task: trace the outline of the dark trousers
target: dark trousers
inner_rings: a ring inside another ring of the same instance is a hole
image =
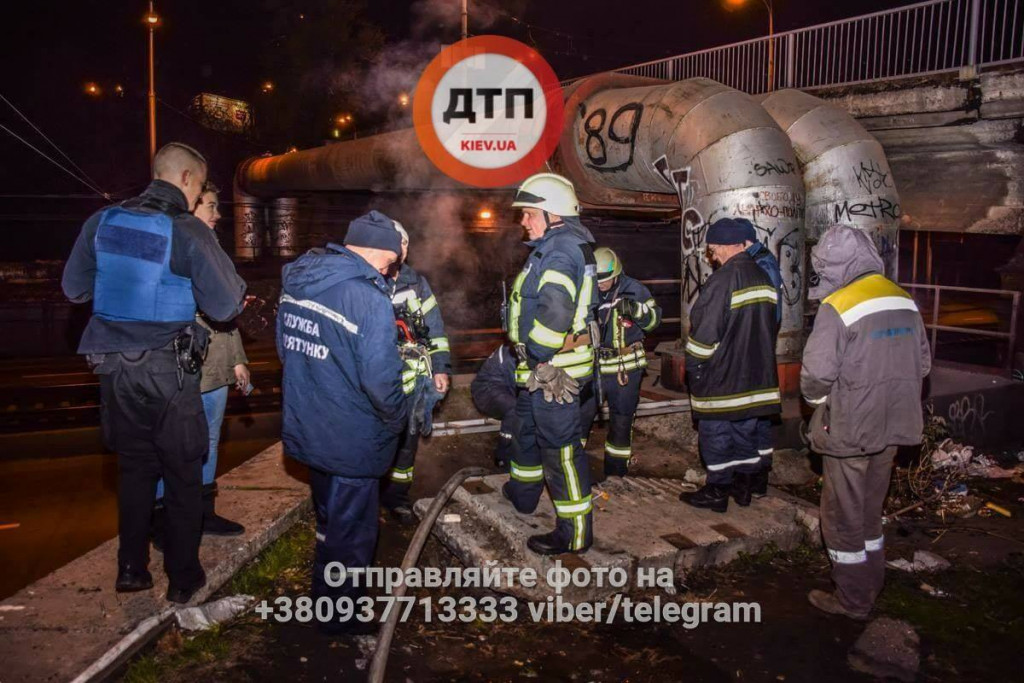
[[[700,418],[698,425],[699,448],[708,473],[707,483],[717,485],[731,485],[734,473],[755,473],[761,468],[761,460],[756,448],[758,418],[731,421]]]
[[[871,609],[884,584],[884,536],[882,524],[882,508],[888,489],[896,447],[891,447],[873,455],[840,458],[824,455],[824,480],[821,501],[821,528],[825,545],[833,565],[832,577],[836,587],[836,595],[842,605],[853,612],[866,613]]]
[[[164,567],[170,582],[175,585],[189,585],[198,582],[202,574],[198,553],[201,537],[202,515],[202,461],[209,444],[208,428],[199,389],[200,375],[183,374],[180,388],[173,351],[156,350],[140,354],[108,354],[95,371],[100,378],[102,427],[106,446],[118,454],[119,476],[119,564],[146,567],[149,559],[149,536],[157,482],[162,477],[165,483],[164,501],[166,520],[164,547]]]
[[[414,466],[420,439],[420,435],[406,433],[402,435],[393,466],[381,483],[381,501],[385,507],[392,509],[411,505],[409,493],[413,482]]]
[[[582,382],[580,400],[563,404],[545,401],[541,389],[530,393],[524,389],[519,392],[516,410],[522,424],[520,431],[520,451],[511,465],[509,493],[514,506],[522,512],[531,513],[536,508],[546,483],[556,512],[556,540],[570,549],[578,550],[590,545],[593,538],[589,464],[581,443],[581,404],[591,389],[590,382]]]
[[[502,421],[494,458],[496,465],[501,466],[507,471],[509,462],[517,458],[519,451],[519,436],[521,421],[516,414],[516,391],[504,384],[482,382],[473,384],[471,388],[473,401],[478,410],[485,416]]]
[[[326,596],[335,599],[346,595],[354,600],[366,594],[364,579],[358,587],[345,580],[338,586],[329,586],[323,573],[330,562],[339,562],[346,568],[363,568],[371,566],[373,562],[378,530],[379,480],[371,478],[350,478],[333,475],[310,467],[310,484],[316,521],[316,538],[312,582],[312,598]]]
[[[603,396],[609,407],[609,419],[607,439],[604,445],[604,466],[606,475],[626,476],[632,456],[632,427],[640,396],[640,387],[643,376],[643,369],[637,369],[627,373],[627,382],[624,386],[619,384],[617,375],[602,375],[601,379]],[[597,414],[600,408],[597,404],[596,392],[592,392],[582,407],[583,442],[585,446]]]
[[[761,468],[770,470],[772,466],[772,462],[774,449],[774,437],[772,429],[772,419],[768,417],[757,417],[756,438],[756,449],[761,461]]]

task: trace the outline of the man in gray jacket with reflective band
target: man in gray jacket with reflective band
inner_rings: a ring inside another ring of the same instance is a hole
[[[814,589],[807,596],[815,608],[861,620],[867,617],[884,581],[884,539],[881,516],[897,446],[920,444],[923,428],[921,397],[923,379],[930,370],[931,358],[923,321],[911,296],[882,275],[884,264],[867,233],[841,224],[827,230],[812,251],[811,263],[820,281],[809,289],[809,297],[822,300],[802,359],[801,388],[805,400],[815,407],[808,432],[812,449],[824,456],[824,485],[821,501],[821,529],[833,567],[834,594]]]

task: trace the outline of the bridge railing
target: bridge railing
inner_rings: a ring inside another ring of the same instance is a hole
[[[671,80],[706,77],[754,95],[782,88],[808,89],[972,69],[1024,60],[1024,0],[933,0],[880,12],[616,69],[617,73]]]

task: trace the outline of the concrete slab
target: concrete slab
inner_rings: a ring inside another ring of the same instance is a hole
[[[688,508],[677,498],[687,487],[680,480],[642,477],[612,478],[594,487],[596,543],[585,555],[539,556],[526,549],[527,537],[550,530],[556,522],[553,507],[546,491],[534,515],[520,515],[500,493],[507,475],[493,475],[468,481],[455,494],[444,512],[459,515],[459,522],[437,523],[433,533],[468,567],[532,567],[542,578],[557,560],[569,568],[580,566],[624,569],[629,576],[629,586],[635,586],[637,568],[672,568],[679,582],[691,568],[729,563],[743,552],[752,554],[771,542],[783,549],[791,549],[804,540],[818,541],[817,509],[812,505],[772,489],[769,496],[755,500],[749,508],[732,505],[725,514]],[[603,599],[619,590],[610,586],[567,587],[562,594],[569,600]],[[545,599],[555,592],[541,580],[535,588],[517,585],[501,588],[505,592],[530,600]],[[421,516],[431,501],[425,498],[414,505]]]
[[[162,555],[154,549],[150,565],[155,585],[153,590],[130,594],[115,593],[117,542],[114,538],[0,603],[0,661],[4,662],[0,677],[5,683],[69,681],[82,673],[146,619],[169,617],[171,604],[164,600],[168,581],[162,570]],[[208,578],[207,586],[198,593],[192,604],[203,602],[223,585],[243,566],[287,529],[309,508],[309,491],[301,468],[286,460],[278,443],[219,479],[218,512],[247,526],[245,535],[236,538],[205,537],[199,553]]]

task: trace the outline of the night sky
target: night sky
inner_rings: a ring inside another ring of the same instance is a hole
[[[144,185],[147,179],[145,2],[141,0],[45,0],[41,2],[7,3],[0,37],[0,94],[13,102],[104,190],[123,197]],[[204,130],[186,116],[188,104],[197,92],[212,92],[255,102],[257,123],[272,119],[275,104],[259,92],[259,85],[276,71],[284,79],[298,76],[278,69],[283,41],[301,29],[299,15],[314,21],[326,4],[362,5],[366,30],[388,49],[407,44],[413,52],[426,53],[458,38],[458,0],[345,2],[340,0],[157,0],[156,9],[164,20],[157,34],[158,143],[180,138],[204,148],[214,165],[212,176],[221,186],[229,186],[233,167],[242,157],[267,151],[282,152],[289,143],[312,144],[327,134],[329,123],[320,130],[285,131],[251,140]],[[767,31],[767,13],[760,0],[750,0],[743,9],[728,11],[721,0],[548,0],[470,0],[470,34],[505,34],[537,47],[562,79],[764,35]],[[0,129],[1,202],[11,202],[9,195],[90,194],[85,188]],[[777,32],[908,4],[910,0],[775,0]],[[40,138],[9,108],[0,101],[0,122],[40,146]],[[364,128],[383,121],[387,111],[361,111],[360,98],[352,95],[352,110]],[[347,38],[353,31],[337,28],[338,44],[319,47],[341,54],[353,51]],[[356,71],[372,67],[372,54],[348,55]],[[82,87],[91,80],[104,89],[101,98],[87,97]],[[319,26],[319,36],[336,34],[332,27]],[[114,94],[115,84],[123,85],[124,96]]]

